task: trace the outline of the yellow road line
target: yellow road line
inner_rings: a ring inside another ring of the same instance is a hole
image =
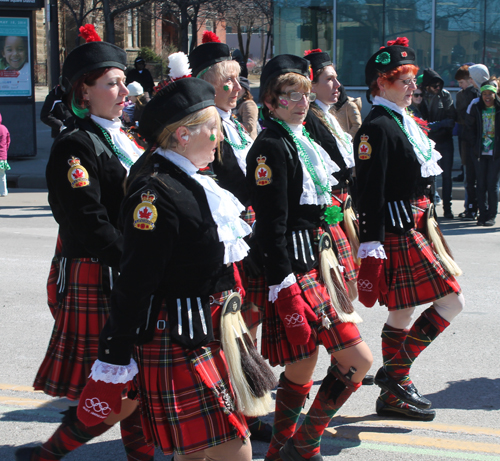
[[[500,444],[484,443],[467,441],[453,440],[448,440],[437,437],[423,437],[406,434],[406,435],[382,433],[361,432],[356,428],[330,428],[326,430],[335,437],[365,441],[403,445],[431,447],[437,449],[466,451],[497,454],[500,454]]]
[[[30,407],[40,407],[50,405],[53,403],[48,400],[40,400],[20,398],[0,396],[0,405],[10,405]]]
[[[42,391],[35,391],[33,387],[32,386],[28,386],[14,385],[10,384],[0,383],[0,390],[9,390],[25,392],[36,392],[38,393]]]

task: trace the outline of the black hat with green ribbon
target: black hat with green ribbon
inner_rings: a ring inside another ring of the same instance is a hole
[[[365,69],[365,81],[369,88],[373,81],[377,79],[379,75],[387,72],[403,65],[410,64],[415,64],[415,53],[413,49],[408,46],[408,39],[405,37],[399,37],[395,40],[388,41],[386,47],[382,47],[374,54],[369,59]]]

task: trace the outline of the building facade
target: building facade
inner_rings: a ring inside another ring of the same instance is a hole
[[[491,75],[500,76],[500,0],[275,0],[274,54],[288,53],[302,55],[305,50],[319,48],[331,54],[341,82],[352,90],[366,88],[364,80],[364,68],[369,57],[389,40],[405,35],[415,51],[420,72],[427,67],[435,69],[444,79],[446,87],[457,87],[453,78],[457,68],[464,63],[485,63],[490,70]]]

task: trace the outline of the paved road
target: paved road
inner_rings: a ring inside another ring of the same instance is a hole
[[[411,374],[419,389],[431,399],[437,411],[437,418],[431,423],[411,422],[378,418],[374,412],[374,403],[378,393],[376,386],[363,387],[346,403],[332,423],[322,442],[322,452],[325,460],[382,460],[387,461],[412,460],[500,460],[500,367],[498,334],[500,327],[499,261],[500,247],[499,227],[490,228],[478,227],[473,223],[453,221],[442,224],[442,228],[464,272],[461,281],[467,304],[465,310],[448,329],[415,363]],[[65,400],[54,400],[40,393],[33,392],[30,386],[46,349],[53,322],[45,301],[45,284],[57,229],[46,201],[46,191],[12,189],[8,197],[0,199],[0,339],[0,460],[13,460],[14,447],[48,439],[61,420],[58,411],[65,407]],[[125,460],[118,429],[114,428],[103,436],[65,458],[69,461],[98,460],[106,461]],[[361,333],[375,355],[374,371],[380,366],[380,329],[386,318],[386,311],[379,307],[367,309],[358,304],[358,309],[365,321],[360,326]],[[313,397],[328,366],[328,356],[323,353],[314,378]],[[262,460],[267,446],[261,442],[253,445],[255,460]],[[170,459],[158,453],[156,460]],[[461,211],[458,203],[454,213]]]

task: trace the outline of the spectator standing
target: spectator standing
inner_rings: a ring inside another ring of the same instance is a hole
[[[137,82],[133,82],[126,86],[129,91],[128,99],[133,103],[123,110],[125,114],[126,112],[129,117],[129,122],[131,125],[135,125],[139,123],[140,118],[145,106],[150,99],[144,91],[143,87]]]
[[[150,72],[146,67],[146,63],[144,59],[140,56],[136,58],[134,63],[135,69],[131,69],[127,74],[126,81],[126,85],[127,85],[133,82],[139,82],[143,88],[145,93],[148,93],[148,97],[153,94],[154,82],[153,78]]]
[[[10,134],[8,130],[2,123],[2,117],[0,113],[0,196],[3,197],[8,195],[8,192],[6,178],[6,171],[11,169],[7,161],[7,152],[10,145]]]
[[[63,101],[63,96],[64,92],[60,84],[57,84],[48,94],[42,107],[40,114],[40,120],[45,124],[51,127],[52,130],[51,135],[54,139],[59,133],[64,130],[73,116]]]
[[[466,121],[466,132],[467,140],[472,149],[477,179],[477,200],[479,211],[477,224],[481,226],[494,226],[498,207],[499,191],[500,169],[500,100],[497,94],[498,86],[497,82],[489,79],[481,88],[481,97],[477,102],[473,102],[468,110]]]
[[[412,102],[410,106],[408,107],[408,111],[414,116],[420,118],[422,118],[421,109],[421,107],[423,99],[423,90],[419,87],[418,86],[414,92],[413,91],[412,98]]]
[[[348,96],[343,85],[338,88],[339,94],[338,101],[330,107],[330,111],[335,117],[339,123],[343,131],[347,133],[353,138],[362,123],[361,112],[362,103],[361,98],[353,98]]]
[[[443,80],[435,70],[426,67],[423,73],[422,86],[424,90],[424,100],[421,107],[421,112],[424,119],[429,122],[429,138],[433,140],[436,144],[435,148],[440,153],[442,157],[439,163],[443,171],[442,176],[442,186],[444,217],[446,219],[454,219],[451,209],[452,189],[452,181],[451,176],[452,172],[454,148],[452,136],[456,118],[457,118],[456,110],[451,96],[449,92],[443,88],[444,84]]]
[[[456,103],[458,130],[459,150],[461,159],[465,172],[465,184],[466,196],[464,204],[464,212],[460,213],[459,218],[472,221],[476,219],[477,213],[476,182],[476,175],[473,158],[470,146],[467,144],[465,136],[465,122],[467,109],[472,101],[479,97],[480,93],[473,79],[471,78],[468,65],[463,65],[456,72],[455,77],[461,90],[457,94],[456,99]]]

